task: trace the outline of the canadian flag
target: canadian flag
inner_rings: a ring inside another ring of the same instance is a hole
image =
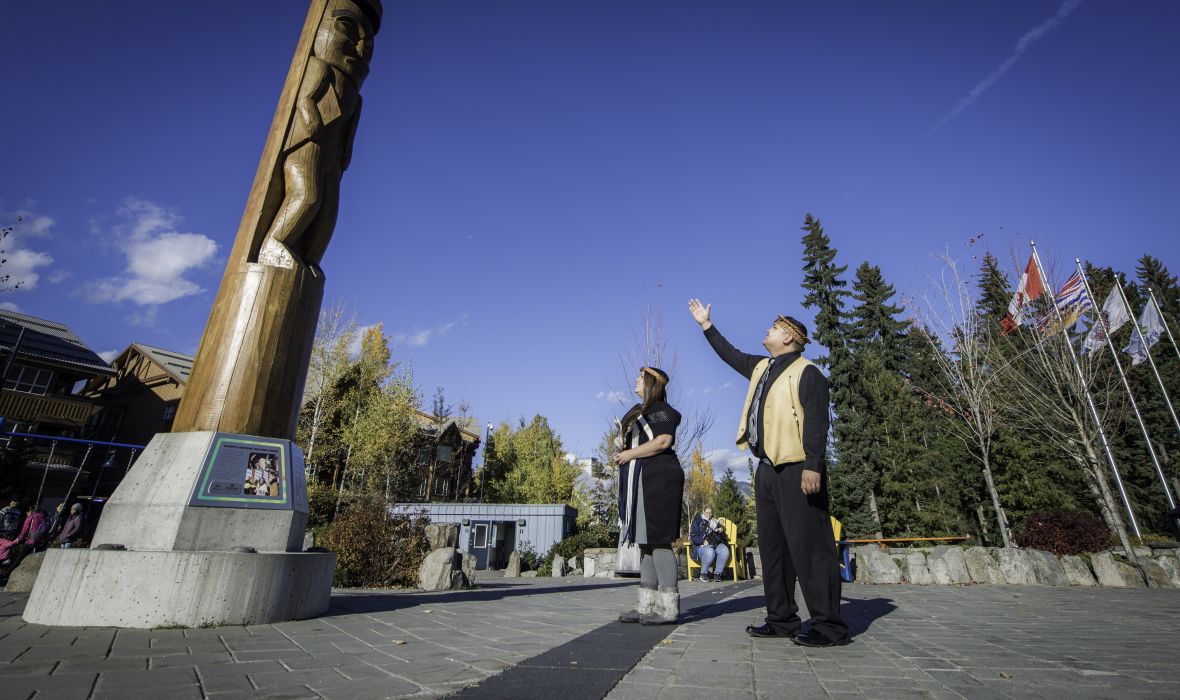
[[[1002,335],[1007,335],[1025,322],[1028,316],[1030,300],[1040,297],[1044,292],[1044,288],[1034,256],[1030,256],[1029,261],[1009,304],[1008,313],[1000,322],[1003,329]]]

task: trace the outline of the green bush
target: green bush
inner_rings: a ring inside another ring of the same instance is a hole
[[[425,530],[430,521],[424,514],[405,516],[391,516],[383,498],[367,495],[356,497],[323,531],[322,545],[338,555],[333,582],[335,586],[376,588],[391,587],[413,587],[417,585],[418,570],[427,553],[428,546]]]
[[[337,491],[329,484],[314,480],[307,483],[307,491],[309,511],[308,518],[308,527],[314,530],[327,525],[331,522],[335,514]]]
[[[522,571],[537,570],[543,559],[528,540],[521,542],[517,549],[520,560]]]

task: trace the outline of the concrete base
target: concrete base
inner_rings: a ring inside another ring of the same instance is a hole
[[[252,625],[313,617],[328,611],[336,555],[332,553],[247,553],[216,551],[122,551],[83,549],[49,549],[23,616],[26,622],[51,625],[147,628],[178,626]]]
[[[93,546],[106,543],[123,545],[130,550],[177,550],[196,551],[231,550],[235,547],[251,547],[262,552],[301,552],[307,518],[306,506],[301,503],[293,510],[193,507],[189,503],[207,453],[217,434],[212,432],[158,433],[137,460],[105,506],[93,538]],[[292,467],[302,473],[302,459]]]

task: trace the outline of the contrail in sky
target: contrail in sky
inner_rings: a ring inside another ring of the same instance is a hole
[[[952,109],[930,128],[926,135],[929,136],[947,124],[972,104],[985,92],[1001,79],[1019,60],[1029,47],[1056,28],[1081,4],[1083,0],[1064,0],[1055,14],[1022,36],[1017,42],[1011,54],[994,70],[985,78],[971,89]]]

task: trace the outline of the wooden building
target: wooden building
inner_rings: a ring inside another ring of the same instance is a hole
[[[101,405],[102,409],[92,422],[93,432],[102,439],[124,443],[147,444],[156,433],[171,431],[172,422],[192,369],[194,357],[138,343],[132,343],[110,363],[116,373],[112,376],[97,377],[88,382],[82,390],[81,394]]]

